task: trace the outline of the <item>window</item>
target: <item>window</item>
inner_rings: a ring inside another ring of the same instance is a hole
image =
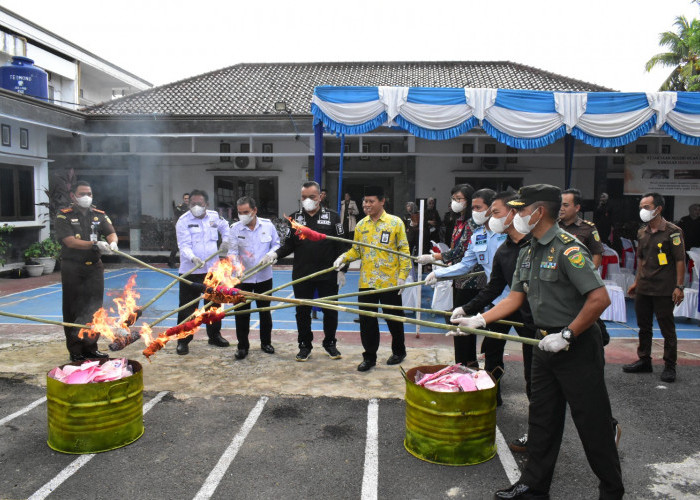
[[[227,143],[221,142],[219,146],[220,151],[218,152],[223,153],[229,153],[231,152],[231,148],[229,143]],[[231,157],[229,156],[221,156],[220,158],[220,162],[231,162]]]
[[[639,144],[635,145],[635,153],[640,154],[646,154],[647,152],[647,145],[645,144]]]
[[[484,156],[483,159],[483,165],[492,166],[498,166],[498,158],[494,156]],[[496,145],[492,143],[488,144],[485,144],[484,149],[484,154],[492,155],[496,153]]]
[[[4,164],[0,164],[0,221],[17,220],[35,220],[34,176],[34,167],[29,167]]]
[[[508,146],[506,148],[506,153],[509,155],[516,155],[518,154],[518,150],[519,149]],[[506,160],[506,163],[511,164],[517,164],[518,160],[518,156],[508,156]]]

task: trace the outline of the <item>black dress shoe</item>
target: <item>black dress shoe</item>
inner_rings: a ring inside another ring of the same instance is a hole
[[[361,322],[359,318],[355,318],[354,320],[353,318],[353,322],[358,323],[360,323]]]
[[[275,351],[274,347],[270,344],[262,344],[261,346],[261,350],[266,353],[270,354],[274,354],[276,352]]]
[[[247,355],[248,354],[248,350],[246,349],[241,349],[239,348],[234,355],[235,358],[239,360],[240,360],[244,359]]]
[[[86,359],[104,359],[109,358],[109,354],[103,353],[96,349],[92,351],[84,353],[85,360]]]
[[[229,341],[228,341],[220,335],[217,336],[209,339],[208,342],[209,344],[214,345],[220,347],[227,347],[230,345]]]
[[[400,355],[392,354],[387,360],[386,364],[389,365],[395,365],[400,363],[405,359],[406,355],[407,354]]]
[[[363,372],[367,371],[376,365],[376,361],[373,361],[365,359],[363,362],[358,365],[357,369],[358,371]]]
[[[653,372],[651,361],[649,360],[638,359],[636,362],[629,364],[623,365],[622,370],[627,373],[649,373]]]
[[[507,489],[499,490],[493,495],[495,499],[523,500],[538,499],[547,500],[550,498],[549,494],[537,491],[522,483],[518,482]]]
[[[87,359],[83,354],[75,354],[71,353],[70,356],[71,363],[72,362],[79,362],[83,361]]]
[[[187,343],[182,342],[177,344],[177,346],[176,351],[178,355],[187,355],[189,352],[189,348]]]
[[[676,378],[676,371],[674,367],[666,366],[663,371],[660,378],[663,382],[671,383],[675,382]]]

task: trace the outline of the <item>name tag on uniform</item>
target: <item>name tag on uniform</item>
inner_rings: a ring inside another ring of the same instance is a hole
[[[75,224],[79,223],[79,219],[71,219],[71,223]]]
[[[325,212],[320,214],[320,220],[330,220],[330,214],[327,212]]]
[[[529,269],[531,266],[531,265],[530,261],[525,261],[521,263],[521,268],[525,268]]]
[[[242,239],[246,239],[245,236],[239,235],[238,234],[237,238]]]
[[[195,228],[200,227],[196,224],[190,224],[189,223],[188,228]]]
[[[298,214],[295,218],[296,222],[297,222],[303,225],[306,225],[305,217],[301,214]]]
[[[329,220],[323,220],[319,219],[317,222],[317,224],[322,225],[331,225],[331,221]]]
[[[390,239],[390,232],[388,231],[383,231],[381,234],[380,238],[380,242],[383,244],[388,244]]]

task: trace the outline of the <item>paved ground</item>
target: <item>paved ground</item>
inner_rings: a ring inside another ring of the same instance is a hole
[[[134,444],[105,454],[73,456],[52,451],[46,444],[45,373],[66,360],[60,327],[7,323],[0,325],[0,471],[0,498],[107,498],[115,495],[140,498],[490,498],[493,491],[514,481],[523,465],[523,457],[511,455],[504,442],[499,442],[499,455],[484,464],[467,467],[444,467],[420,461],[404,451],[404,383],[397,369],[381,364],[364,375],[354,370],[361,357],[356,324],[342,314],[339,346],[344,358],[333,362],[317,347],[308,363],[293,362],[296,349],[291,309],[274,313],[276,354],[271,356],[254,349],[243,363],[233,360],[233,349],[212,348],[199,335],[188,357],[176,356],[170,344],[149,363],[144,362],[138,346],[129,346],[123,354],[144,364],[146,434]],[[622,326],[607,350],[607,381],[614,413],[624,428],[620,451],[628,498],[700,498],[700,455],[696,431],[700,389],[700,341],[681,339],[678,383],[665,385],[659,381],[660,367],[654,373],[634,376],[622,373],[619,364],[634,359],[635,340],[624,339]],[[596,480],[588,467],[572,422],[568,422],[551,493],[553,498],[595,499]],[[60,315],[60,289],[55,275],[36,279],[35,283],[46,287],[23,292],[30,280],[0,281],[0,310],[53,316]],[[503,389],[505,403],[497,411],[498,429],[506,442],[515,439],[526,429],[527,410],[518,345],[509,345]],[[451,362],[450,343],[443,335],[422,332],[420,339],[407,334],[408,356],[404,367]],[[168,280],[141,270],[137,282],[146,300]],[[115,268],[108,273],[107,287],[120,287],[132,270]],[[379,360],[389,356],[389,336],[383,335]],[[288,281],[288,270],[275,271],[275,283]],[[693,323],[678,323],[690,335],[699,328]],[[159,309],[165,310],[174,304],[171,296]],[[234,331],[227,329],[224,336],[234,340]]]

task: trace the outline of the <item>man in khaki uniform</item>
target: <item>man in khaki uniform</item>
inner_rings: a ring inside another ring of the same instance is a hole
[[[580,242],[558,227],[556,220],[561,204],[560,189],[552,185],[540,184],[521,188],[518,198],[507,204],[519,210],[512,223],[517,231],[524,234],[532,233],[531,243],[520,250],[509,295],[484,314],[452,321],[467,328],[479,328],[513,314],[527,300],[531,308],[540,343],[533,353],[527,450],[528,460],[520,480],[509,488],[495,492],[495,498],[510,499],[547,499],[562,438],[568,404],[590,466],[599,479],[599,499],[620,499],[624,493],[619,459],[614,440],[610,438],[612,414],[604,376],[604,359],[601,335],[596,321],[611,302],[600,276],[594,270],[589,252]]]
[[[579,216],[579,212],[581,207],[581,192],[577,189],[568,189],[562,192],[562,202],[559,214],[559,227],[577,238],[580,242],[584,244],[591,254],[594,268],[598,268],[602,261],[602,256],[604,249],[597,229],[594,223],[584,219]]]
[[[623,366],[623,371],[630,373],[652,372],[651,354],[653,329],[653,316],[655,312],[664,341],[664,352],[663,357],[665,366],[660,379],[665,382],[674,382],[676,378],[677,340],[673,311],[675,305],[680,304],[684,298],[685,256],[684,237],[680,228],[664,219],[662,213],[665,203],[664,197],[657,193],[646,193],[640,201],[640,219],[648,224],[639,230],[637,255],[638,263],[635,281],[628,289],[628,294],[635,299],[635,309],[639,330],[638,361]]]

